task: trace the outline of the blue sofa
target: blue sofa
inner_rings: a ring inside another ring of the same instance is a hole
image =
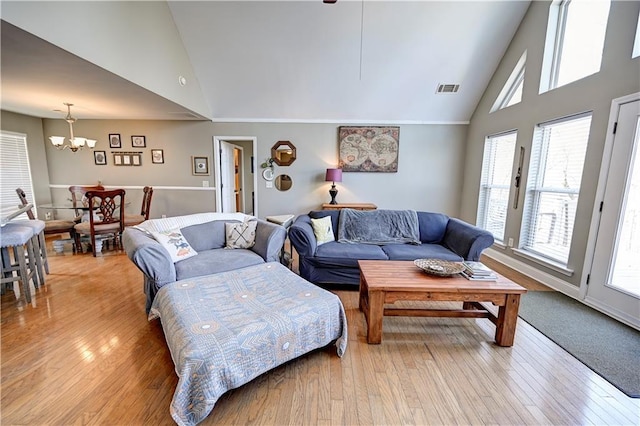
[[[359,285],[360,276],[357,260],[413,260],[421,258],[434,258],[455,261],[478,261],[483,250],[493,244],[494,239],[491,233],[458,219],[440,213],[424,212],[417,212],[419,231],[421,244],[393,244],[379,245],[359,243],[348,243],[338,242],[338,223],[341,211],[336,210],[312,211],[308,214],[298,216],[289,230],[289,238],[299,257],[299,270],[302,277],[316,284],[340,284]],[[319,218],[330,216],[336,241],[325,243],[318,247],[311,223],[311,218]]]

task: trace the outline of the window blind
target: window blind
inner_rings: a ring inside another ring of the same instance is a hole
[[[35,205],[33,188],[27,149],[27,139],[25,134],[16,133],[4,131],[0,131],[0,215],[3,217],[15,211],[20,203],[19,199],[15,190],[19,187],[24,190],[28,200]],[[28,219],[27,214],[22,214],[18,219]]]
[[[591,112],[537,125],[535,130],[525,202],[521,236],[521,248],[566,265],[569,255],[588,139],[591,121]]]
[[[497,241],[503,242],[508,209],[509,193],[511,188],[513,164],[517,131],[487,137],[485,141],[479,198],[477,220],[478,226],[492,233]]]

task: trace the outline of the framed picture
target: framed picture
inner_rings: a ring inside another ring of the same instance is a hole
[[[204,157],[192,156],[192,175],[209,175],[209,164],[208,157]]]
[[[135,135],[131,137],[132,143],[132,147],[137,148],[144,147],[142,148],[146,147],[146,140],[145,136]]]
[[[399,127],[393,126],[369,126],[365,127],[347,126],[340,126],[339,131],[339,165],[343,172],[397,172],[398,168],[399,136]]]
[[[114,153],[114,164],[117,166],[121,166],[123,163],[123,158],[122,154],[118,153]]]
[[[152,163],[155,164],[163,164],[164,162],[164,157],[163,150],[161,149],[152,149],[151,152]]]
[[[120,148],[122,147],[121,142],[121,138],[120,134],[109,134],[109,144],[110,148]]]
[[[105,165],[107,164],[106,153],[105,151],[94,151],[94,159],[95,165]]]

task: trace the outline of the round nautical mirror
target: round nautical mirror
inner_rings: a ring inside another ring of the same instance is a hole
[[[283,191],[287,191],[291,188],[293,183],[291,178],[289,175],[285,174],[281,174],[276,177],[275,181],[275,185],[278,190]]]

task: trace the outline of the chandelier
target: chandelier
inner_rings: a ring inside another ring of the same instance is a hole
[[[93,149],[97,142],[96,140],[79,137],[74,137],[73,127],[73,123],[75,123],[77,119],[71,116],[70,107],[74,105],[69,103],[64,103],[68,109],[68,113],[65,119],[69,125],[70,134],[69,143],[68,145],[64,145],[65,137],[61,136],[50,136],[49,138],[52,144],[58,149],[70,149],[73,153],[87,146],[91,149]]]

